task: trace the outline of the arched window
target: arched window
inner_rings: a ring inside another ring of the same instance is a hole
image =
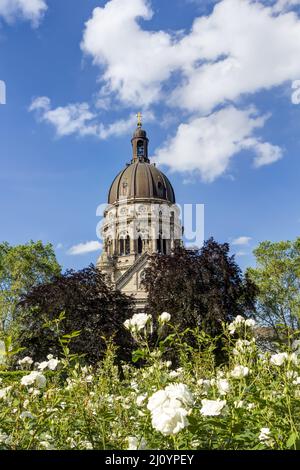
[[[130,238],[128,235],[126,239],[125,254],[128,255],[130,254]]]
[[[107,240],[106,247],[107,254],[110,256],[112,256],[113,252],[112,247],[113,249],[112,241],[109,237]]]
[[[140,139],[137,143],[137,154],[139,157],[143,157],[144,155],[144,142],[141,140]]]
[[[161,236],[162,232],[163,224],[162,217],[162,213],[160,210],[159,215],[159,233]]]
[[[166,239],[163,239],[163,251],[162,249],[163,254],[167,254],[167,243]]]
[[[174,239],[174,235],[175,223],[174,221],[175,217],[174,212],[171,212],[170,219],[170,235],[172,240]]]
[[[121,256],[125,254],[125,241],[122,237],[119,241],[119,253]]]
[[[160,235],[159,238],[157,240],[157,251],[160,255],[162,252],[162,239]]]
[[[138,240],[138,254],[142,254],[143,250],[143,242],[141,237],[139,237]]]

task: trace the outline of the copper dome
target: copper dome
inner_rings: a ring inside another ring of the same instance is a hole
[[[115,204],[118,200],[126,198],[130,200],[141,199],[148,199],[153,198],[175,203],[175,194],[172,185],[168,179],[155,165],[138,160],[133,162],[120,172],[113,182],[110,189],[108,199],[108,204]]]

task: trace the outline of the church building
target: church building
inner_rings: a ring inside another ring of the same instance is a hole
[[[147,294],[141,284],[144,270],[149,260],[149,255],[154,253],[163,254],[170,254],[173,248],[182,243],[182,228],[180,218],[180,211],[176,203],[174,190],[168,178],[149,160],[148,149],[149,140],[146,132],[142,127],[141,117],[139,113],[137,128],[131,141],[132,145],[132,159],[116,177],[111,185],[108,196],[108,206],[105,211],[102,229],[103,251],[97,263],[98,268],[106,274],[108,282],[125,294],[132,295],[135,301],[137,312],[143,312],[147,299]]]

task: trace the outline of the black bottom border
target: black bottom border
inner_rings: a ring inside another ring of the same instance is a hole
[[[89,466],[89,469],[94,468],[126,467],[130,469],[159,468],[166,467],[170,468],[174,467],[183,466],[189,468],[206,468],[215,465],[221,465],[224,469],[224,465],[230,465],[231,469],[235,467],[241,469],[241,465],[250,464],[266,466],[267,469],[272,463],[277,465],[282,463],[286,466],[290,463],[299,465],[299,455],[297,451],[119,451],[114,451],[0,451],[0,459],[1,465],[6,463],[11,464],[30,464],[32,468],[46,464],[59,465],[78,465]]]

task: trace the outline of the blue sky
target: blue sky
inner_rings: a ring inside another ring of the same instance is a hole
[[[97,260],[98,254],[96,240],[96,206],[106,201],[109,187],[114,177],[131,158],[130,138],[135,126],[135,115],[141,109],[150,141],[150,154],[172,181],[179,203],[205,204],[205,238],[213,236],[219,241],[238,242],[231,247],[243,269],[253,263],[252,250],[262,240],[293,239],[299,235],[300,106],[297,93],[300,77],[300,0],[265,1],[231,0],[218,1],[172,0],[172,9],[169,0],[25,0],[0,0],[0,80],[6,81],[7,105],[0,105],[0,209],[1,213],[0,238],[14,244],[40,239],[54,244],[59,262],[66,268],[79,268]]]

